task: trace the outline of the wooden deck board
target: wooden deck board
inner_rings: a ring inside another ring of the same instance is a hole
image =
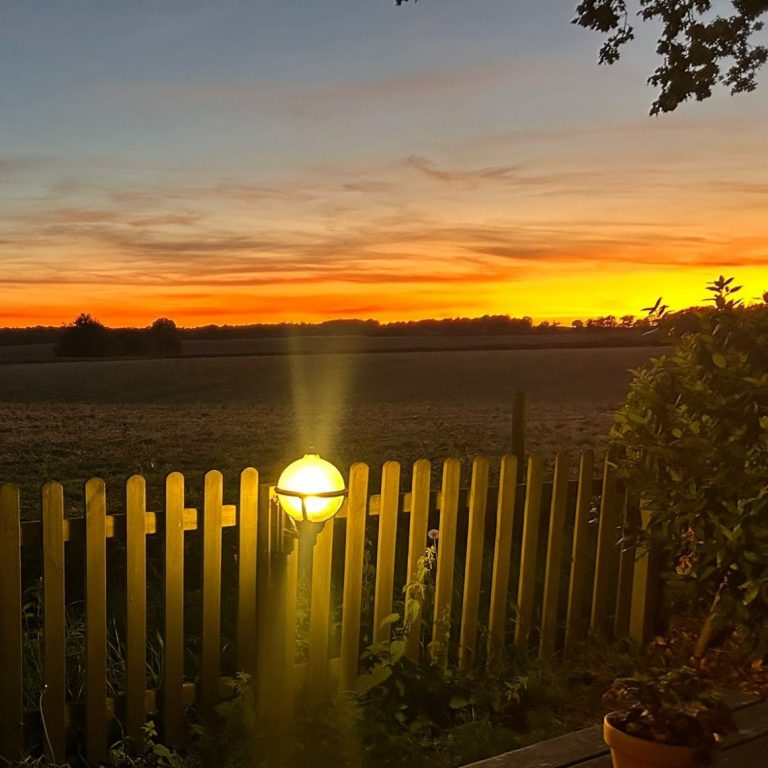
[[[527,747],[473,763],[463,768],[611,768],[611,760],[602,739],[602,726],[594,726]],[[768,763],[766,756],[768,749],[768,700],[760,700],[742,706],[734,713],[740,731],[725,739],[714,763],[715,768],[764,768]]]
[[[601,726],[595,726],[561,736],[520,749],[473,763],[465,768],[562,768],[566,766],[577,765],[605,753],[607,749],[603,743]]]

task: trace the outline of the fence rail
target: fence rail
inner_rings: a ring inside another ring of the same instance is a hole
[[[20,489],[10,484],[0,486],[0,656],[5,691],[0,699],[0,756],[11,760],[22,752],[27,726],[42,717],[48,757],[61,762],[75,728],[84,725],[86,752],[91,761],[105,760],[116,720],[128,739],[139,740],[147,717],[155,718],[167,745],[184,742],[186,708],[195,705],[203,718],[211,718],[218,702],[232,693],[232,676],[240,670],[253,675],[261,710],[286,715],[298,690],[320,698],[330,683],[354,689],[362,646],[392,636],[388,615],[403,610],[403,591],[415,577],[432,528],[438,529],[432,591],[413,602],[405,654],[413,661],[482,669],[497,675],[511,647],[534,652],[546,659],[571,653],[588,634],[643,640],[648,631],[652,570],[646,560],[617,545],[623,527],[640,521],[606,455],[599,480],[594,477],[594,454],[588,450],[579,456],[577,480],[570,480],[570,459],[559,454],[549,481],[543,457],[530,455],[522,484],[516,457],[476,458],[465,488],[459,460],[445,460],[439,488],[431,488],[432,466],[426,459],[415,462],[410,489],[402,488],[400,464],[388,461],[382,468],[380,489],[371,494],[368,465],[358,463],[349,468],[349,494],[336,519],[328,522],[315,541],[287,539],[271,490],[251,467],[240,473],[236,503],[226,503],[223,476],[215,470],[205,474],[202,510],[185,507],[185,478],[177,472],[167,476],[161,512],[148,510],[144,478],[129,478],[118,511],[109,506],[104,482],[94,478],[86,484],[84,517],[66,519],[62,485],[48,482],[42,487],[40,521],[20,521]],[[489,476],[498,469],[498,486],[490,487]]]

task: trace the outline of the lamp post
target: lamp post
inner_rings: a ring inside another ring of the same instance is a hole
[[[288,465],[283,471],[278,480],[275,493],[280,506],[292,522],[298,534],[314,540],[326,521],[334,516],[342,506],[347,491],[344,480],[339,470],[332,464],[315,453],[310,453]]]
[[[263,655],[260,668],[268,671],[259,678],[263,682],[258,692],[259,710],[273,733],[284,732],[292,721],[293,694],[290,671],[294,662],[293,656],[294,638],[286,637],[288,558],[292,554],[308,560],[311,566],[315,541],[326,522],[340,510],[347,492],[343,477],[336,467],[315,453],[310,453],[288,465],[280,475],[269,504],[269,537],[274,544],[266,578],[261,581],[264,599],[260,601],[259,632],[259,646]],[[295,538],[303,539],[304,546],[294,553]],[[286,526],[286,516],[291,524]]]

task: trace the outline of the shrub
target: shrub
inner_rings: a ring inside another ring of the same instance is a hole
[[[679,589],[695,605],[707,600],[711,609],[700,639],[705,646],[712,628],[717,625],[746,626],[762,651],[768,647],[768,384],[768,293],[761,304],[744,306],[732,297],[739,289],[722,277],[708,286],[715,306],[686,313],[686,326],[695,321],[695,331],[676,332],[674,322],[661,318],[660,300],[650,312],[674,344],[670,352],[635,372],[628,398],[616,415],[610,436],[622,449],[621,469],[631,485],[641,493],[649,518],[648,532],[639,534],[646,543],[655,542],[664,555],[671,585]]]
[[[609,717],[610,724],[632,736],[659,743],[696,748],[702,760],[708,762],[713,749],[722,735],[736,731],[736,726],[730,709],[712,690],[700,671],[684,667],[667,671],[652,671],[626,678],[618,678],[604,696],[604,702],[614,710]]]

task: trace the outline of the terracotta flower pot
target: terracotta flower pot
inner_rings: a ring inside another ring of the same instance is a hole
[[[610,749],[614,768],[699,768],[703,764],[696,757],[696,750],[692,747],[666,745],[627,734],[610,724],[610,714],[604,718],[603,729],[604,740]]]

